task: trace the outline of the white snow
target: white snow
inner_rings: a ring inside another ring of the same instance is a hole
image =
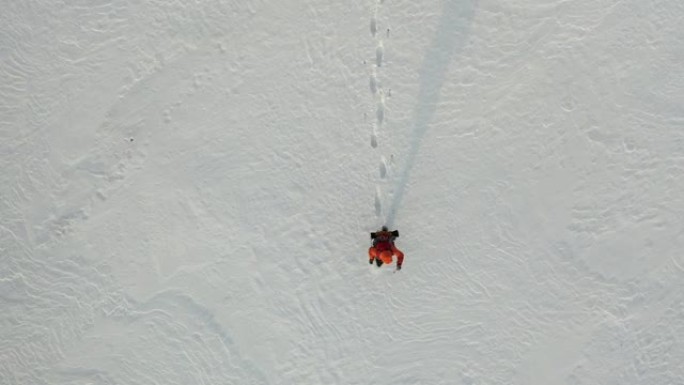
[[[341,1],[279,0],[167,2],[108,0],[58,2],[41,0],[6,2],[0,15],[0,384],[601,384],[684,384],[684,3],[680,0],[365,0]],[[407,255],[402,271],[367,265],[368,233],[386,223],[402,232],[397,244]]]

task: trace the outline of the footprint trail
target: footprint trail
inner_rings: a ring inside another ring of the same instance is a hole
[[[378,141],[380,131],[383,129],[386,121],[386,98],[382,87],[380,71],[383,65],[385,58],[385,49],[382,34],[378,34],[378,14],[384,1],[382,0],[375,0],[369,25],[371,37],[373,38],[375,45],[375,60],[371,66],[369,78],[369,88],[375,103],[375,121],[372,126],[371,133],[371,147],[376,150],[379,145]],[[383,201],[385,201],[383,193],[382,184],[386,184],[390,168],[385,157],[381,155],[378,168],[379,174],[379,179],[376,183],[374,198],[374,207],[376,216],[380,224],[384,224],[385,220],[383,216]]]

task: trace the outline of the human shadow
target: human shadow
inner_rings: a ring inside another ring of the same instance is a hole
[[[413,128],[410,140],[410,146],[407,153],[402,171],[397,176],[394,187],[394,194],[387,212],[386,225],[392,226],[396,218],[397,212],[402,202],[408,181],[422,142],[437,108],[440,97],[441,88],[447,80],[446,75],[453,57],[465,46],[478,0],[445,0],[435,37],[426,51],[420,71],[419,89],[417,103],[413,113]]]

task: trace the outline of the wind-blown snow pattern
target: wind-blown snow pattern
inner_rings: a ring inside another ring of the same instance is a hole
[[[41,0],[5,3],[0,21],[0,384],[603,384],[684,384],[684,123],[684,3],[678,0],[524,0],[512,2],[479,0],[235,1],[158,2],[100,1],[55,2]],[[402,232],[397,244],[407,256],[402,271],[367,264],[368,232],[388,223]]]

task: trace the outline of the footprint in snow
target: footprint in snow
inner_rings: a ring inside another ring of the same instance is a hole
[[[376,72],[374,71],[373,71],[370,77],[369,82],[369,86],[371,91],[374,95],[378,92],[379,86]]]
[[[379,167],[380,176],[383,180],[387,175],[388,167],[387,162],[384,156],[380,158],[381,159]]]
[[[382,43],[383,42],[379,42],[377,47],[376,50],[376,65],[377,67],[381,67],[382,65],[384,53],[384,49]]]
[[[378,187],[376,187],[375,200],[374,204],[375,206],[375,210],[376,216],[380,216],[382,212],[382,207],[380,195],[381,195],[380,188]]]

